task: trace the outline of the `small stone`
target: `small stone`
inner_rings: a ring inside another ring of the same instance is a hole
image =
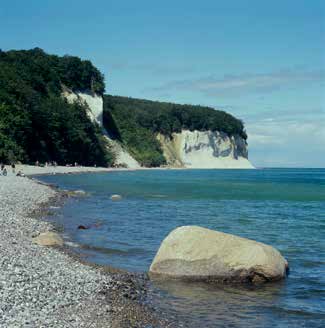
[[[60,235],[54,232],[48,231],[50,232],[46,232],[42,233],[38,236],[32,239],[33,241],[33,243],[43,246],[62,246],[63,244],[63,240]]]
[[[79,225],[78,228],[80,230],[86,230],[90,228],[83,225]]]
[[[116,201],[118,201],[122,199],[122,196],[117,194],[115,194],[111,196],[111,200]]]

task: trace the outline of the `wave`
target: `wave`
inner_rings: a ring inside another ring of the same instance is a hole
[[[135,255],[144,254],[148,253],[143,249],[141,248],[134,248],[124,249],[109,248],[96,246],[84,244],[80,244],[82,245],[79,245],[81,249],[98,252],[105,254],[113,255],[128,256],[132,255],[133,254]]]

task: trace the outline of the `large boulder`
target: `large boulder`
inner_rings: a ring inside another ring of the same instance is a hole
[[[250,282],[255,283],[278,280],[285,278],[288,267],[288,263],[276,249],[268,245],[248,239],[196,226],[182,226],[172,231],[163,241],[150,267],[150,274],[154,277],[161,277],[178,278],[190,280],[212,281],[221,282]]]
[[[33,243],[43,246],[62,246],[64,242],[60,235],[54,232],[49,231],[40,234],[36,237],[33,238]]]

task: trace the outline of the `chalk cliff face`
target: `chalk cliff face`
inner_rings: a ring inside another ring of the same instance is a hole
[[[118,165],[125,166],[129,168],[139,168],[140,164],[124,149],[120,143],[110,138],[109,135],[103,126],[103,100],[102,96],[96,94],[85,92],[73,92],[65,87],[62,95],[66,98],[68,102],[72,103],[78,101],[87,105],[88,109],[88,115],[91,120],[96,123],[102,128],[105,139],[106,139],[111,151],[113,151],[115,158],[115,164]]]
[[[73,92],[69,90],[64,90],[63,95],[68,101],[68,102],[72,103],[75,101],[79,101],[82,103],[86,103],[89,109],[88,113],[87,111],[89,117],[92,121],[97,123],[100,127],[103,127],[103,100],[102,96],[95,94],[83,92]]]
[[[252,164],[248,161],[248,154],[246,141],[239,136],[229,136],[222,132],[214,131],[194,131],[184,130],[180,133],[174,133],[171,138],[160,135],[156,136],[161,143],[167,161],[170,166],[193,168],[248,168],[246,169],[253,168]]]
[[[222,132],[214,131],[196,131],[182,130],[182,133],[173,133],[172,138],[159,134],[156,137],[160,141],[168,166],[173,167],[198,168],[242,168],[249,169],[254,167],[248,160],[247,142],[239,135],[233,136],[229,136]],[[99,125],[102,129],[111,151],[115,153],[115,164],[125,166],[131,168],[140,168],[140,164],[127,152],[119,142],[111,139],[103,126],[103,100],[102,96],[95,94],[83,92],[73,92],[65,88],[63,95],[69,102],[79,101],[86,104],[89,109],[88,114],[91,120]]]

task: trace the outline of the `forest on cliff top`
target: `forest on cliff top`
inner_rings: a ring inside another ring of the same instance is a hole
[[[247,136],[242,122],[226,112],[207,107],[195,105],[184,105],[172,103],[154,101],[117,96],[104,95],[104,125],[112,137],[117,139],[122,142],[130,153],[144,166],[159,166],[166,163],[162,150],[156,136],[159,133],[171,137],[173,133],[181,132],[181,130],[220,131],[230,135],[239,135],[246,140]]]
[[[105,145],[100,127],[92,123],[87,114],[86,105],[79,103],[69,104],[62,96],[62,91],[66,87],[75,92],[85,91],[103,95],[105,91],[104,75],[88,60],[82,60],[78,57],[49,55],[39,48],[28,50],[0,51],[0,162],[9,162],[20,161],[26,163],[54,161],[62,165],[76,162],[85,165],[111,166],[115,157]],[[179,132],[183,129],[223,131],[229,135],[239,135],[247,139],[243,123],[228,113],[204,106],[184,105],[115,96],[104,95],[104,126],[112,137],[120,141],[129,152],[144,166],[160,166],[166,162],[160,145],[156,138],[157,133],[171,136],[173,132]]]

